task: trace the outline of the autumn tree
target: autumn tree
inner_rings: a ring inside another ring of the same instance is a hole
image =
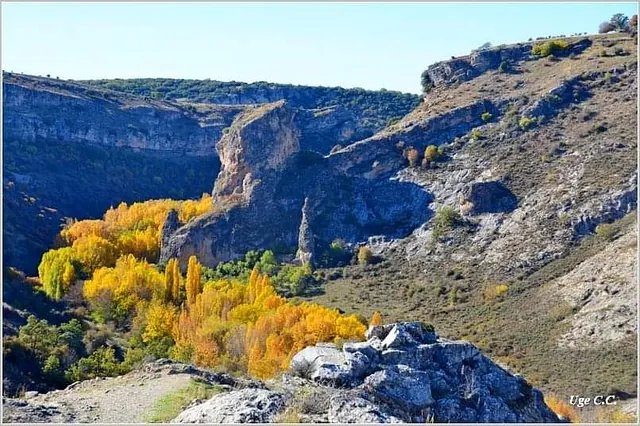
[[[405,150],[404,155],[405,157],[409,162],[410,167],[414,167],[417,165],[420,155],[418,150],[413,147],[410,147]]]
[[[202,268],[195,255],[189,257],[187,272],[186,283],[186,291],[187,303],[190,305],[194,303],[196,296],[200,293],[201,289],[201,278]]]
[[[381,315],[377,310],[372,316],[370,323],[370,325],[374,326],[378,326],[382,325],[382,317]]]
[[[439,160],[441,156],[439,150],[437,149],[439,148],[434,145],[430,145],[426,147],[424,155],[424,159],[428,162],[432,162],[437,161]]]
[[[50,250],[44,254],[38,268],[39,277],[45,292],[50,298],[57,300],[61,298],[69,287],[75,282],[76,276],[76,265],[78,262],[75,250],[71,247],[65,247],[60,249]]]
[[[361,246],[358,251],[358,256],[357,254],[358,262],[361,264],[369,264],[372,262],[373,258],[373,254],[369,248],[365,246]]]
[[[166,303],[172,302],[177,305],[179,304],[182,279],[180,272],[178,260],[174,258],[169,260],[166,266],[165,271],[164,292],[164,296],[163,298]]]

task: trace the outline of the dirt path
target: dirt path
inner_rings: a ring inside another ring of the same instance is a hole
[[[194,380],[201,380],[207,383],[215,383],[225,386],[231,385],[234,379],[188,366],[169,362],[162,364],[151,364],[142,369],[115,378],[101,378],[75,383],[63,390],[59,390],[33,396],[29,395],[24,400],[12,399],[3,399],[3,422],[18,423],[46,422],[101,423],[143,423],[153,411],[158,401],[165,396],[185,388]]]
[[[154,378],[137,377],[136,375],[84,382],[70,389],[37,396],[29,399],[29,402],[45,405],[58,405],[63,410],[72,413],[75,422],[114,423],[125,423],[129,422],[138,423],[144,422],[146,416],[150,414],[157,401],[166,395],[188,386],[193,377],[187,374],[177,374],[175,375],[160,375]]]

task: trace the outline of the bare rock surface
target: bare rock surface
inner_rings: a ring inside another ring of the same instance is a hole
[[[636,300],[637,284],[637,227],[634,226],[632,230],[612,242],[602,251],[585,261],[569,273],[557,280],[554,284],[556,293],[562,297],[575,311],[571,319],[571,329],[560,338],[559,345],[574,347],[593,347],[597,345],[611,344],[622,339],[634,336],[637,331],[637,304]]]
[[[545,405],[541,392],[535,389],[519,376],[514,376],[481,354],[471,343],[438,338],[431,328],[420,323],[409,322],[370,327],[367,342],[345,344],[342,350],[322,344],[302,350],[291,360],[291,373],[297,378],[286,375],[279,381],[269,381],[270,390],[245,389],[231,391],[184,411],[173,422],[185,423],[272,422],[294,407],[297,414],[315,422],[391,423],[402,422],[560,422],[559,418]]]

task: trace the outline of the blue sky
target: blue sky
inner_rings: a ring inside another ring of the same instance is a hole
[[[2,69],[9,71],[76,79],[152,77],[211,79],[226,81],[267,81],[284,83],[397,90],[419,93],[419,74],[432,62],[467,53],[487,41],[497,44],[522,41],[532,37],[597,31],[598,24],[616,13],[635,14],[638,6],[634,3],[570,4],[430,4],[426,3],[384,4],[330,4],[326,3],[272,4],[172,3],[100,4],[2,3]]]

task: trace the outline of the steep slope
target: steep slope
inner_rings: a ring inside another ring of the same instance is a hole
[[[220,165],[215,145],[238,114],[254,109],[256,105],[223,105],[162,101],[75,82],[7,73],[3,73],[3,127],[5,236],[7,247],[4,256],[5,264],[15,266],[33,274],[42,254],[52,243],[66,217],[81,218],[97,217],[112,205],[155,198],[193,198],[210,191]],[[330,96],[324,101],[313,101],[317,94],[313,88],[307,88],[304,105],[324,105],[321,109],[295,108],[294,120],[300,131],[300,144],[304,149],[327,153],[337,144],[345,144],[371,134],[371,127],[349,106],[329,105]],[[359,105],[364,109],[369,101],[365,99]],[[412,107],[417,99],[409,97]],[[275,91],[273,96],[287,94]],[[366,92],[374,98],[377,92]],[[378,111],[369,116],[380,117]]]
[[[313,160],[313,166],[279,164],[275,169],[253,169],[269,159],[245,157],[224,160],[214,191],[222,205],[229,193],[236,197],[230,210],[212,213],[176,230],[161,250],[163,260],[197,253],[207,265],[238,257],[249,248],[270,248],[277,241],[285,245],[298,245],[298,229],[304,229],[314,243],[314,251],[321,252],[336,237],[355,244],[368,244],[383,260],[381,264],[326,271],[325,294],[313,299],[347,311],[370,315],[376,309],[393,320],[426,319],[451,336],[465,336],[535,381],[538,385],[565,395],[612,391],[611,386],[632,396],[635,392],[636,327],[626,322],[624,337],[606,345],[576,350],[558,347],[555,341],[563,334],[558,297],[538,292],[541,286],[565,274],[604,247],[601,238],[592,236],[598,225],[622,220],[614,226],[625,228],[635,215],[637,200],[636,149],[637,58],[633,38],[619,34],[570,39],[548,58],[532,53],[533,43],[495,49],[429,67],[433,86],[422,104],[405,118],[372,137]],[[433,144],[442,148],[442,158],[419,167],[425,147]],[[253,136],[263,152],[277,152],[269,144],[278,139],[269,133],[257,132]],[[354,191],[342,198],[342,188],[326,184],[343,180]],[[221,148],[237,146],[231,134],[220,142]],[[263,115],[251,122],[264,127],[273,120]],[[311,205],[303,222],[301,210],[306,198]],[[278,121],[279,131],[292,132],[285,121]],[[448,216],[436,214],[443,206],[455,211]],[[418,157],[415,166],[407,167],[413,151]],[[627,293],[632,282],[623,281]],[[608,304],[606,295],[597,305]],[[603,324],[609,331],[615,322]],[[552,311],[539,312],[543,305]]]
[[[391,139],[424,149],[425,144],[446,142],[447,161],[426,168],[408,168],[398,174],[400,180],[418,184],[433,195],[432,211],[446,205],[458,211],[462,217],[439,237],[434,220],[417,229],[407,239],[383,242],[371,240],[372,249],[386,260],[382,264],[339,272],[345,277],[329,282],[316,301],[367,315],[378,309],[390,319],[424,318],[450,336],[465,336],[539,385],[564,395],[621,391],[635,396],[637,351],[635,319],[636,307],[620,300],[636,293],[634,280],[629,276],[630,260],[609,258],[620,255],[622,248],[607,248],[607,238],[593,234],[598,224],[613,222],[613,239],[630,232],[635,220],[637,200],[637,140],[636,125],[637,59],[632,39],[616,35],[591,37],[591,45],[578,54],[552,59],[528,58],[511,64],[511,73],[492,69],[467,81],[435,87],[417,110],[373,140],[379,143]],[[587,259],[602,251],[593,261],[604,262],[590,287],[595,292],[580,303],[574,299],[583,286],[577,278],[586,279]],[[475,107],[471,123],[457,139],[446,131],[456,128],[442,125],[442,116],[462,117]],[[538,290],[567,274],[564,291]],[[605,318],[593,333],[585,325],[595,318]],[[621,244],[634,254],[636,250],[627,237],[621,237]],[[487,105],[488,123],[482,123],[480,104]],[[557,346],[568,337],[577,347]],[[365,151],[366,141],[347,148]],[[506,284],[506,294],[498,294],[495,288]]]

